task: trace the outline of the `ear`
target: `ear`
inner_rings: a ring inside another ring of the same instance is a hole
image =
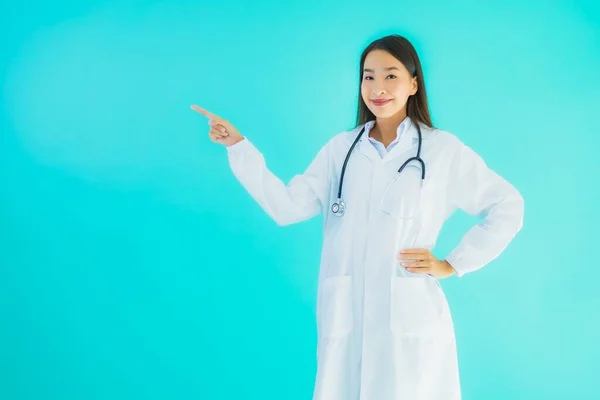
[[[412,78],[411,82],[411,86],[410,95],[415,95],[418,90],[418,83],[417,78],[416,76]]]

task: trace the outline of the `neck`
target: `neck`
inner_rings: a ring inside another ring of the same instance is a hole
[[[391,117],[387,118],[377,118],[375,126],[373,128],[371,136],[379,140],[386,145],[392,142],[397,136],[397,131],[399,126],[406,117],[407,115],[405,108],[402,111]]]

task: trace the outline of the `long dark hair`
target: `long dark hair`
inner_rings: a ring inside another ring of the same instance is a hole
[[[360,63],[360,73],[358,96],[358,109],[356,123],[357,127],[367,122],[376,118],[366,105],[361,95],[361,85],[363,78],[363,71],[365,59],[370,52],[376,50],[383,50],[389,53],[401,62],[413,77],[417,76],[418,91],[407,99],[407,115],[414,122],[422,123],[431,128],[433,128],[429,110],[423,73],[420,61],[416,51],[412,44],[405,37],[398,35],[389,35],[372,42],[365,48],[361,56]]]

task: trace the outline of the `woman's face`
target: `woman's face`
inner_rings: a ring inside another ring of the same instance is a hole
[[[374,50],[369,53],[365,59],[363,77],[361,84],[361,92],[362,98],[366,105],[377,118],[388,118],[396,115],[401,112],[406,113],[406,106],[409,96],[414,95],[418,88],[416,77],[412,77],[404,65],[389,53],[383,50]],[[376,100],[390,100],[383,104],[377,104]]]

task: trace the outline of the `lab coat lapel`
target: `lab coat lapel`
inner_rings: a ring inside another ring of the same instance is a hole
[[[371,129],[374,125],[374,121],[370,121],[366,123],[366,128],[361,137],[357,146],[360,153],[373,162],[381,162],[381,157],[373,145],[369,141],[368,137]]]
[[[409,127],[401,136],[397,144],[384,156],[383,161],[385,164],[391,161],[395,161],[398,157],[402,157],[407,158],[417,154],[416,153],[418,144],[418,132],[413,122]],[[407,154],[411,154],[408,157]]]

